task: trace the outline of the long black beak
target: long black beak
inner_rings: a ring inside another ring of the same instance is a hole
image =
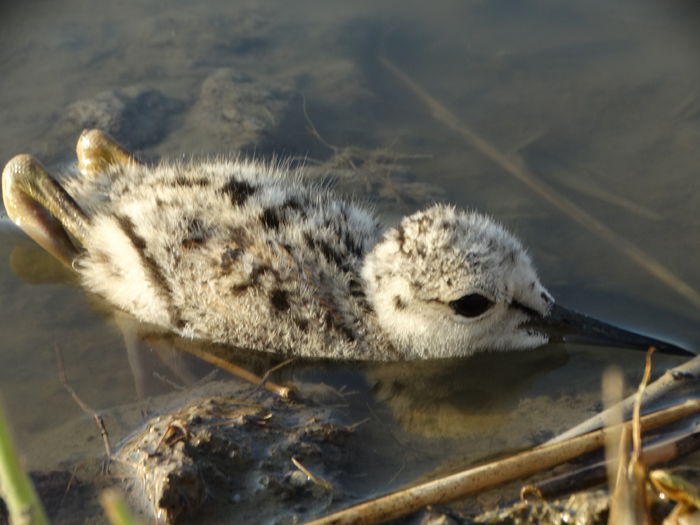
[[[645,350],[653,345],[659,352],[678,355],[695,355],[694,353],[673,344],[659,340],[616,327],[591,317],[554,304],[548,316],[542,316],[530,310],[531,320],[526,324],[549,335],[551,342],[561,341],[631,348]]]

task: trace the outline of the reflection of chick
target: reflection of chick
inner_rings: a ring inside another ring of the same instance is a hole
[[[479,354],[466,359],[413,363],[380,363],[367,366],[367,376],[376,400],[387,404],[396,420],[404,430],[426,437],[464,437],[497,433],[503,426],[511,428],[514,421],[521,421],[525,427],[529,421],[532,428],[521,428],[521,432],[528,436],[541,430],[539,423],[526,414],[519,414],[523,396],[537,378],[563,365],[568,359],[567,354],[553,347],[551,350],[539,353]],[[545,405],[551,408],[553,402],[550,398]]]
[[[9,216],[38,243],[77,271],[84,286],[142,321],[157,325],[184,337],[289,355],[374,360],[426,359],[468,355],[481,350],[529,349],[547,342],[551,328],[580,332],[579,324],[600,337],[602,325],[560,309],[540,283],[524,248],[507,231],[486,217],[439,204],[407,217],[383,235],[373,215],[354,204],[337,199],[327,188],[305,185],[281,166],[236,160],[144,166],[100,131],[84,132],[78,143],[79,168],[83,176],[67,181],[64,189],[32,158],[23,154],[9,161],[3,172],[3,197]],[[616,341],[646,346],[663,344],[649,339],[621,339],[618,331]]]

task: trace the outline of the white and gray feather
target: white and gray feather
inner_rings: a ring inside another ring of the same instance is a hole
[[[484,216],[438,204],[408,217],[384,233],[374,215],[356,204],[338,198],[326,187],[307,184],[283,166],[247,161],[233,160],[168,164],[112,166],[106,173],[71,179],[64,185],[89,217],[89,236],[75,265],[86,288],[143,321],[164,327],[182,336],[288,355],[384,360],[468,355],[478,350],[531,348],[547,341],[545,337],[519,328],[524,317],[509,307],[513,301],[545,314],[553,301],[539,281],[525,250],[507,231]],[[448,303],[468,293],[480,293],[495,305],[475,319],[466,319],[451,310]]]

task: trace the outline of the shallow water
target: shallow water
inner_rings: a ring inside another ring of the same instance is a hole
[[[300,3],[133,1],[103,4],[69,0],[28,2],[0,8],[0,163],[20,152],[34,153],[55,171],[72,162],[74,143],[83,126],[104,126],[131,149],[148,158],[237,153],[302,157],[312,164],[347,146],[387,150],[393,165],[368,166],[377,183],[347,169],[340,179],[374,204],[387,223],[437,198],[485,211],[512,229],[530,249],[546,287],[565,305],[699,350],[698,305],[649,273],[619,249],[570,219],[499,167],[460,135],[431,116],[431,109],[386,64],[393,64],[475,133],[662,264],[696,291],[700,288],[699,260],[700,72],[698,65],[697,9],[684,2],[475,2]],[[530,354],[493,356],[436,369],[426,364],[357,368],[344,366],[302,364],[284,371],[279,379],[323,382],[357,391],[343,417],[352,422],[369,417],[364,468],[357,496],[385,491],[452,462],[466,463],[538,441],[579,421],[599,407],[599,375],[610,363],[619,365],[637,382],[642,365],[642,355],[632,351],[553,346]],[[55,347],[60,347],[72,386],[94,407],[105,410],[135,402],[139,396],[119,330],[107,314],[67,280],[61,269],[6,222],[0,224],[0,389],[30,469],[70,469],[101,450],[98,434],[58,381]],[[163,380],[151,380],[152,393],[171,389]],[[681,359],[658,356],[659,370]],[[192,377],[204,376],[210,369],[196,366]]]

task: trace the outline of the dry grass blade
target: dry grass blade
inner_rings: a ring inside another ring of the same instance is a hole
[[[296,457],[292,457],[291,460],[295,467],[299,469],[310,480],[317,485],[320,486],[326,490],[330,491],[334,490],[330,482],[314,474],[303,465]]]
[[[641,409],[642,397],[650,379],[652,367],[652,358],[655,348],[651,347],[647,350],[645,368],[643,377],[638,388],[633,410],[632,439],[633,446],[627,474],[634,494],[634,511],[637,524],[646,525],[651,523],[650,507],[647,497],[647,469],[642,447]]]
[[[256,386],[251,392],[243,397],[245,398],[250,397],[260,389],[266,387],[267,384],[272,384],[275,388],[274,392],[284,398],[289,398],[291,394],[291,390],[287,387],[281,387],[278,385],[269,382],[270,375],[279,370],[294,362],[295,358],[290,358],[272,367],[265,372]],[[286,389],[286,393],[283,395],[277,390],[281,388]]]
[[[553,445],[543,446],[500,460],[473,468],[432,481],[383,496],[310,522],[308,525],[355,524],[368,524],[381,523],[406,515],[427,505],[443,503],[457,499],[476,491],[496,486],[504,482],[537,472],[603,446],[606,435],[610,430],[606,428]],[[678,405],[641,417],[641,427],[643,431],[661,426],[696,413],[700,412],[700,400],[690,400]]]
[[[619,435],[618,450],[616,455],[617,459],[617,470],[613,485],[609,486],[610,498],[610,511],[608,525],[636,525],[637,515],[635,501],[635,492],[627,476],[627,464],[625,460],[629,455],[630,431],[630,427],[627,425]]]
[[[554,177],[556,183],[599,201],[618,208],[628,213],[633,214],[648,220],[657,221],[662,219],[661,215],[656,212],[618,195],[616,195],[594,183],[593,181],[602,178],[584,167],[575,168],[566,161],[558,157],[550,151],[544,152],[538,151],[537,156],[537,165],[544,169]],[[519,147],[514,153],[520,150]]]
[[[651,357],[655,349],[651,346],[646,355],[646,362],[643,377],[639,385],[634,401],[632,425],[631,429],[632,449],[631,457],[629,450],[630,432],[623,432],[619,439],[618,469],[615,484],[609,487],[612,493],[609,520],[609,525],[642,525],[650,523],[651,519],[649,515],[646,493],[646,482],[647,476],[646,465],[642,456],[642,431],[640,419],[642,397],[651,375],[652,363]],[[630,457],[628,464],[622,459]]]
[[[585,178],[582,179],[574,175],[570,177],[561,177],[559,180],[560,183],[579,193],[593,198],[621,209],[627,212],[652,221],[658,221],[662,219],[661,215],[632,201],[618,195],[615,195],[598,187],[592,186]]]
[[[553,498],[561,495],[579,491],[600,483],[604,481],[606,473],[610,466],[610,458],[606,455],[606,461],[595,464],[552,478],[533,484],[545,498]],[[645,464],[649,466],[666,463],[700,449],[700,432],[696,431],[670,438],[659,443],[655,443],[644,447],[643,452]],[[611,487],[615,484],[610,482]]]
[[[471,129],[442,104],[393,63],[383,56],[378,61],[418,98],[430,111],[434,118],[459,135],[469,144],[493,162],[524,184],[532,191],[569,217],[620,251],[642,268],[664,283],[696,307],[700,306],[700,293],[677,276],[668,268],[644,252],[632,242],[619,235],[606,225],[559,192],[518,162],[508,157]]]
[[[645,388],[642,397],[642,404],[648,404],[685,385],[689,382],[697,382],[700,371],[700,356],[697,356],[679,366],[668,370],[658,379]],[[605,410],[547,442],[547,444],[554,444],[602,427],[606,422],[611,410],[617,410],[621,408],[617,406]],[[622,401],[621,406],[622,411],[626,414],[630,413],[637,398],[636,393]]]
[[[605,456],[606,460],[608,484],[611,494],[616,489],[620,468],[620,464],[623,463],[619,444],[623,441],[623,431],[624,427],[620,425],[624,421],[624,416],[620,402],[623,396],[624,386],[624,379],[621,370],[616,367],[610,367],[605,372],[603,376],[602,388],[604,405],[608,411],[605,426],[610,428],[605,444]]]
[[[642,435],[640,422],[642,398],[649,381],[651,375],[652,365],[652,355],[656,348],[652,347],[647,350],[645,367],[643,377],[640,383],[635,397],[633,411],[633,431],[632,435],[633,441],[633,451],[632,462],[641,462],[642,458]]]
[[[107,430],[102,417],[78,396],[74,389],[70,385],[66,376],[63,358],[60,348],[55,345],[55,354],[56,354],[59,379],[62,385],[78,405],[84,413],[93,417],[102,437],[106,455],[108,462],[112,455],[112,450]]]
[[[182,346],[181,349],[195,356],[204,361],[214,365],[244,380],[257,385],[263,385],[265,389],[277,395],[282,398],[287,399],[292,396],[292,389],[266,380],[266,379],[258,376],[249,371],[222,358],[191,346]]]

